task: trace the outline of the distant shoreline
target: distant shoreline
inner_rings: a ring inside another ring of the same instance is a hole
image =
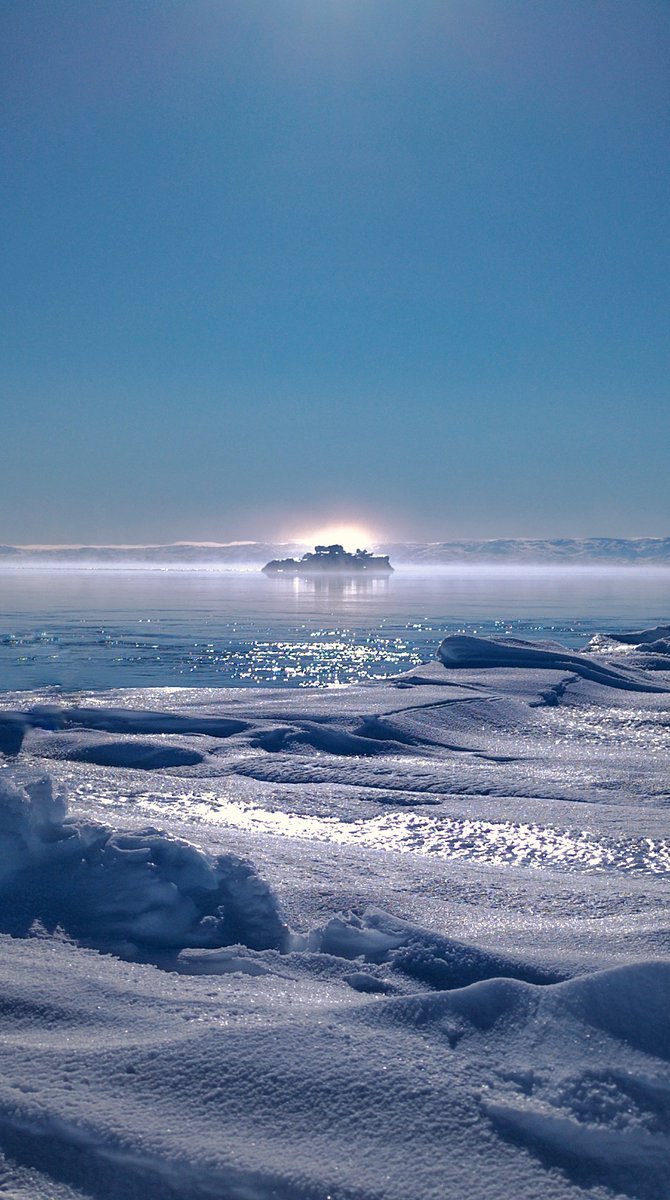
[[[392,562],[400,568],[529,567],[571,566],[576,567],[670,566],[670,538],[640,538],[531,539],[462,539],[439,542],[385,542],[370,547],[375,554],[390,555]],[[272,559],[300,556],[305,547],[297,543],[256,542],[198,543],[179,542],[167,544],[123,545],[8,545],[0,546],[0,569],[10,567],[40,567],[86,569],[105,569],[234,570],[257,569]]]

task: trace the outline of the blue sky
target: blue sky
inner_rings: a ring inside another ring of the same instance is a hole
[[[127,542],[285,537],[304,527],[353,521],[389,537],[667,535],[670,525],[668,125],[670,6],[643,0],[95,0],[3,0],[0,12],[3,196],[1,316],[4,408],[0,479],[0,540],[7,542]]]

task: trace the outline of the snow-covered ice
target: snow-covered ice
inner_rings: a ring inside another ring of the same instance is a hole
[[[384,682],[310,693],[271,689],[120,689],[59,698],[47,692],[5,694],[0,701],[0,840],[0,1195],[25,1200],[206,1200],[462,1200],[665,1199],[670,1175],[670,937],[668,922],[670,763],[670,647],[664,627],[620,638],[602,638],[578,654],[553,645],[452,635],[443,641],[436,661]]]

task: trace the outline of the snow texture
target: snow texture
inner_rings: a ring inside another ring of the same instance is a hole
[[[241,942],[258,949],[282,945],[285,933],[274,897],[250,864],[232,855],[209,856],[187,843],[151,827],[137,830],[114,830],[98,822],[67,819],[63,792],[54,795],[49,778],[38,779],[17,787],[0,778],[0,898],[2,902],[1,926],[14,933],[26,933],[37,919],[47,930],[60,927],[88,944],[135,956],[139,949],[180,949],[186,946],[214,947]]]
[[[666,638],[659,628],[606,654],[500,639],[446,638],[437,661],[383,684],[313,693],[195,690],[80,694],[70,705],[41,694],[2,698],[0,792],[0,1195],[22,1200],[420,1200],[667,1200],[670,1169],[670,934],[668,927],[670,728],[670,670],[649,665],[648,649]]]
[[[517,638],[494,639],[463,635],[451,635],[442,641],[438,650],[438,657],[446,668],[520,667],[534,669],[569,671],[585,679],[612,687],[633,691],[662,691],[667,689],[661,684],[656,684],[629,671],[603,664],[592,658],[568,652],[563,648],[554,644],[529,643]]]

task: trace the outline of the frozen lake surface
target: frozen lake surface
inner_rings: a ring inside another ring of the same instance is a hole
[[[390,579],[308,580],[267,579],[258,572],[34,569],[0,569],[0,676],[4,690],[55,685],[63,688],[131,686],[322,686],[387,676],[432,658],[443,634],[458,631],[485,634],[513,633],[528,638],[554,638],[573,648],[583,645],[595,631],[653,626],[667,619],[670,608],[670,568],[471,567],[415,571],[399,568]]]
[[[670,1165],[670,630],[631,642],[601,638],[576,654],[595,634],[668,623],[668,572],[562,570],[395,575],[387,586],[295,587],[251,576],[143,573],[4,572],[0,728],[0,1192],[17,1200],[567,1200],[666,1200]]]

